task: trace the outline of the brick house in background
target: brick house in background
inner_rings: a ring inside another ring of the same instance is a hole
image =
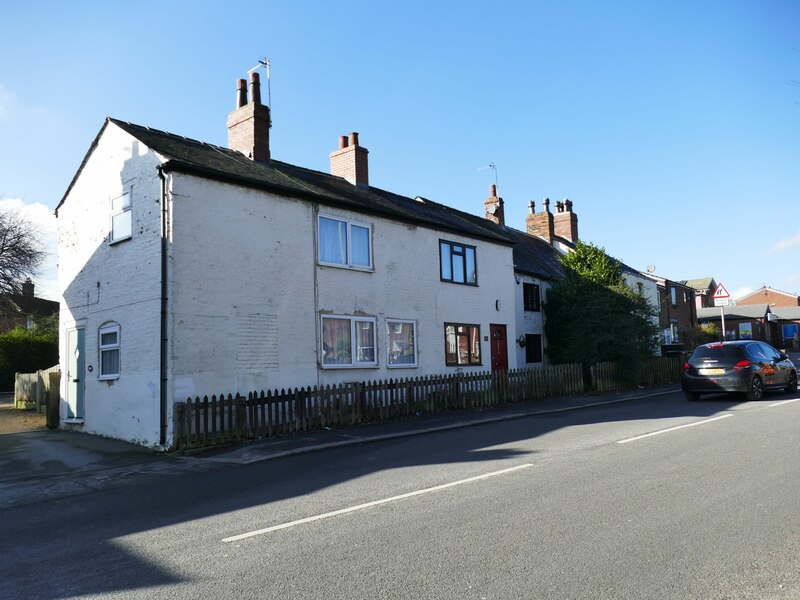
[[[661,351],[665,355],[684,350],[684,332],[694,329],[697,325],[697,302],[694,287],[684,283],[674,281],[651,274],[646,275],[656,282],[658,291],[658,302]]]
[[[18,327],[29,329],[33,328],[37,320],[57,314],[60,306],[58,302],[35,297],[35,284],[29,278],[21,284],[20,293],[7,295],[0,299],[0,334]]]
[[[764,304],[774,307],[796,307],[800,306],[800,296],[786,292],[782,292],[765,286],[757,290],[740,298],[735,301],[737,306]]]
[[[684,285],[691,287],[695,290],[695,305],[697,309],[709,307],[714,307],[713,295],[717,288],[717,284],[712,276],[703,278],[694,279],[678,282]]]

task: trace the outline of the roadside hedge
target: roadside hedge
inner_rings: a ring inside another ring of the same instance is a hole
[[[14,376],[16,372],[30,373],[51,367],[59,362],[57,334],[51,331],[28,330],[18,327],[0,335],[0,391],[14,391]]]

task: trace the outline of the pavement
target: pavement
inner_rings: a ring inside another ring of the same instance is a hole
[[[243,465],[340,447],[377,442],[540,415],[544,415],[645,398],[653,398],[678,391],[677,384],[659,387],[614,393],[583,395],[442,414],[417,416],[409,419],[325,429],[286,437],[258,440],[237,445],[190,451],[184,454],[159,452],[130,443],[77,432],[58,430],[39,430],[0,435],[0,509],[120,487],[164,476],[223,468],[227,465]]]

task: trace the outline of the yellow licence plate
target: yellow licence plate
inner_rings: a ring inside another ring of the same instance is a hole
[[[700,375],[721,375],[726,371],[722,368],[708,368],[702,369],[702,368],[698,370]]]

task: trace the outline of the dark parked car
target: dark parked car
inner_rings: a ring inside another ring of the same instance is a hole
[[[760,400],[765,390],[780,389],[792,394],[797,391],[797,369],[787,356],[764,342],[749,340],[736,341],[707,344],[697,347],[683,367],[681,385],[687,399],[693,401],[699,399],[700,395],[705,393],[734,392],[744,393],[747,400]]]

